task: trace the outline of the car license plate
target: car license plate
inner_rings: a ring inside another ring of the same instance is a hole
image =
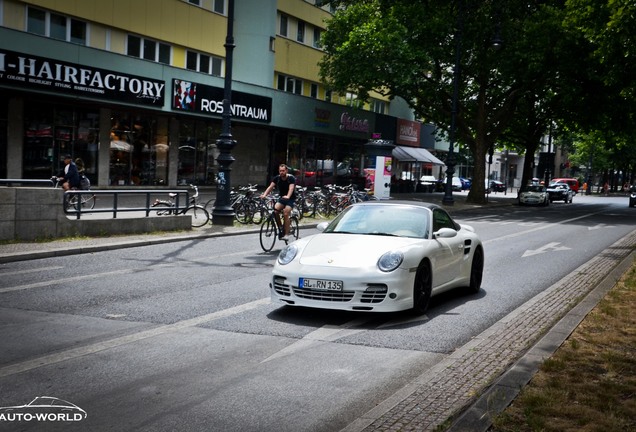
[[[333,291],[341,291],[343,288],[343,282],[336,280],[310,279],[312,278],[299,278],[299,288]]]

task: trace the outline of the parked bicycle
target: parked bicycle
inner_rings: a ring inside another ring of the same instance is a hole
[[[64,205],[66,210],[74,209],[79,211],[82,210],[89,210],[95,208],[96,196],[93,194],[75,194],[71,191],[79,189],[74,188],[70,191],[65,193]],[[54,184],[54,188],[61,188],[61,185],[65,179],[54,176],[50,178]],[[87,185],[78,190],[85,190],[90,191],[90,183],[83,182],[82,184]]]
[[[196,192],[190,198],[188,207],[177,208],[173,199],[177,194],[173,193],[169,193],[169,200],[164,200],[156,199],[151,206],[160,208],[156,212],[157,215],[176,215],[183,214],[191,216],[192,222],[192,227],[202,227],[210,221],[210,216],[207,210],[196,202],[199,195],[198,187],[194,185],[190,184],[190,187]]]
[[[234,216],[236,221],[242,224],[255,223],[260,225],[265,215],[269,203],[259,199],[257,192],[257,185],[240,186],[238,191],[232,189],[230,192],[230,205],[234,212]],[[216,196],[208,201],[204,206],[206,210],[210,213],[212,210],[216,201]]]
[[[278,217],[276,217],[276,213],[273,209],[267,215],[260,228],[260,243],[262,248],[266,253],[272,250],[277,239],[281,236],[283,228]],[[298,210],[294,207],[290,216],[290,228],[289,237],[295,240],[299,239],[299,223]],[[283,240],[287,245],[289,240]]]

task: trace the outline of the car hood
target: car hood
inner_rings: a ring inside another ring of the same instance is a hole
[[[308,240],[301,253],[299,261],[301,265],[312,265],[353,268],[375,266],[380,256],[389,251],[398,249],[403,250],[426,241],[421,239],[374,235],[325,233],[314,236]]]

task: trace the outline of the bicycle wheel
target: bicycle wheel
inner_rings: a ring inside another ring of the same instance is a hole
[[[239,223],[244,224],[248,224],[251,219],[251,211],[249,204],[244,201],[236,204],[234,210],[235,214],[235,218]]]
[[[65,206],[67,211],[70,210],[74,209],[75,210],[79,210],[80,208],[80,204],[78,204],[78,195],[76,194],[69,194],[65,200]]]
[[[316,213],[316,206],[317,208],[315,196],[312,194],[306,194],[301,204],[301,213],[303,217],[314,217]]]
[[[269,211],[264,203],[260,201],[255,201],[251,202],[252,210],[252,223],[260,225],[267,216]]]
[[[298,240],[299,238],[299,222],[297,217],[292,217],[290,220],[290,231],[289,235],[295,239],[293,240]]]
[[[260,232],[260,243],[262,248],[266,253],[272,250],[277,238],[278,234],[278,230],[276,225],[272,217],[268,217],[261,225]]]
[[[154,204],[151,206],[157,208],[156,215],[161,216],[173,214],[173,207],[169,204],[165,202],[158,202]]]
[[[192,227],[201,227],[208,223],[210,218],[209,214],[205,208],[199,205],[194,205],[187,208],[184,212],[185,215],[191,216],[192,222]]]
[[[82,207],[85,209],[93,209],[95,206],[96,195],[82,195]]]

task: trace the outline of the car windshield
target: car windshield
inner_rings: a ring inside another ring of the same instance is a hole
[[[428,238],[430,222],[428,209],[411,206],[372,204],[374,205],[355,205],[348,208],[328,225],[323,233],[342,233],[353,234],[424,238]]]
[[[559,183],[555,183],[550,185],[550,188],[555,189],[567,189],[568,186],[565,184]]]
[[[522,192],[544,192],[544,186],[532,185],[530,186],[525,186],[522,190]]]

